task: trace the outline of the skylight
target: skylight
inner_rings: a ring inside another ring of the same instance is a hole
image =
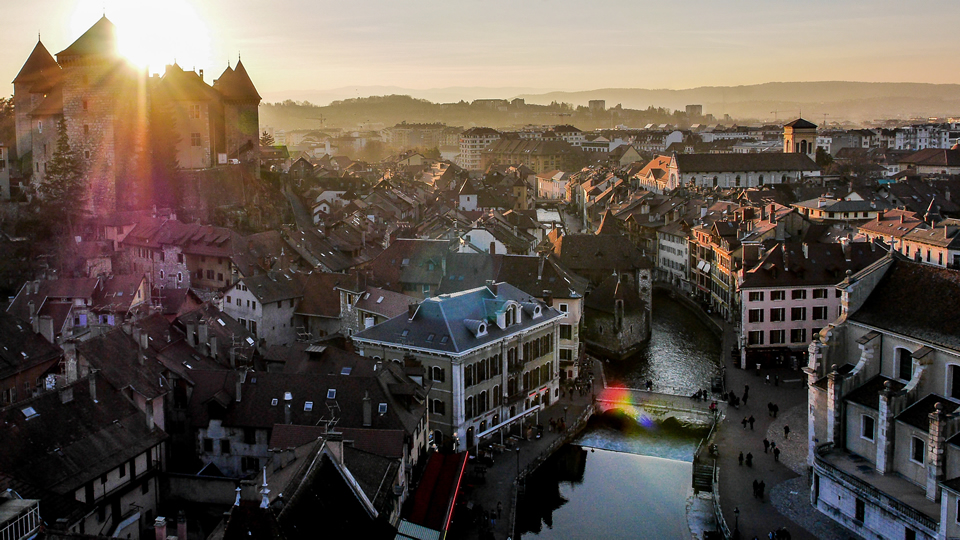
[[[335,399],[336,397],[336,389],[328,389],[326,396],[327,399]]]
[[[382,415],[386,413],[387,411],[387,403],[379,403],[378,409],[378,413]]]
[[[441,337],[440,343],[443,344],[447,343],[449,338],[449,336],[445,335]]]
[[[376,302],[378,304],[382,303],[382,302],[384,299],[383,295],[382,297],[381,295]]]
[[[313,402],[311,401],[306,401],[304,404],[304,412],[308,412],[312,411],[313,407]]]
[[[352,371],[352,367],[351,367],[346,366],[341,369],[341,373],[340,374],[345,376],[350,375]]]
[[[277,406],[278,404],[278,400],[277,398],[273,398],[271,401],[271,406]]]
[[[433,342],[435,338],[435,334],[433,333],[431,333],[427,336],[426,341],[429,342]]]
[[[33,418],[39,415],[36,411],[32,406],[29,406],[24,408],[23,407],[22,411],[25,416],[28,420]]]

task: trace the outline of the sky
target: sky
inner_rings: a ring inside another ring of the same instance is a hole
[[[104,14],[117,25],[126,51],[158,72],[175,60],[184,69],[204,69],[209,83],[240,55],[265,102],[301,98],[323,90],[346,87],[389,86],[416,89],[455,87],[488,87],[539,90],[586,90],[600,88],[682,88],[744,85],[775,81],[850,81],[960,83],[955,30],[960,26],[960,11],[955,0],[594,0],[272,0],[5,0],[0,35],[0,75],[11,82],[36,43],[38,32],[52,55],[65,48]],[[2,95],[13,94],[10,83]]]

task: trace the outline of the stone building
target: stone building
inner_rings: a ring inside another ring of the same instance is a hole
[[[584,319],[587,321],[582,332],[582,338],[587,348],[597,354],[610,358],[621,360],[637,351],[650,337],[650,313],[649,304],[643,300],[635,279],[629,274],[613,274],[587,295],[584,304]]]
[[[960,493],[960,338],[958,319],[950,316],[960,298],[960,272],[912,262],[893,253],[847,278],[836,287],[841,293],[841,317],[823,329],[809,347],[808,382],[808,463],[812,468],[811,503],[820,511],[862,537],[945,539],[960,536],[958,517]]]
[[[259,149],[257,109],[260,97],[241,62],[234,68],[228,67],[212,86],[203,81],[203,73],[186,72],[176,65],[168,66],[162,77],[150,77],[136,69],[119,55],[116,26],[104,16],[68,47],[53,57],[39,40],[14,81],[17,146],[24,176],[30,176],[34,185],[43,182],[47,164],[55,152],[58,121],[65,120],[71,148],[77,152],[86,173],[86,210],[95,215],[109,214],[118,209],[143,208],[155,203],[155,198],[163,187],[151,185],[149,149],[156,149],[162,129],[150,125],[151,116],[170,119],[176,146],[176,158],[181,168],[201,169],[227,164],[229,159],[248,161],[256,168]]]

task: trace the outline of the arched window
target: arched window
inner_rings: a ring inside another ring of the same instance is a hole
[[[913,363],[912,354],[910,350],[898,347],[896,356],[897,360],[898,378],[904,380],[910,380],[912,377],[912,373]]]
[[[760,186],[764,185],[764,177],[761,173],[758,178],[758,185]]]

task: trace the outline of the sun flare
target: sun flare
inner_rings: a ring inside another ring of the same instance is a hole
[[[162,73],[165,65],[176,62],[185,69],[201,68],[210,63],[210,38],[208,29],[188,0],[80,0],[72,23],[81,33],[100,15],[106,15],[117,27],[119,52],[134,64],[147,69],[153,73]]]

